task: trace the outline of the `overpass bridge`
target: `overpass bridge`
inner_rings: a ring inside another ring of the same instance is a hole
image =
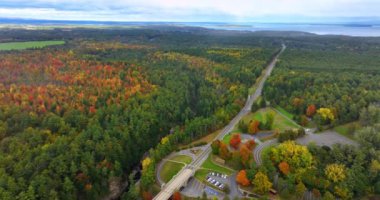
[[[161,190],[152,200],[168,200],[175,192],[180,190],[180,188],[186,186],[190,178],[194,176],[195,172],[202,164],[207,158],[211,151],[211,143],[208,143],[205,148],[203,152],[196,157],[191,163],[183,168],[167,183],[163,185]],[[281,50],[272,60],[265,71],[263,76],[258,85],[254,93],[248,96],[245,106],[243,108],[230,122],[219,134],[216,139],[222,140],[235,126],[242,118],[244,116],[250,112],[252,104],[256,101],[261,94],[264,84],[266,80],[270,75],[276,63],[278,58],[281,54],[287,47],[283,44]]]

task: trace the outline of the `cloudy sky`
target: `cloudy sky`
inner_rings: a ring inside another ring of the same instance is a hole
[[[0,0],[0,18],[25,18],[40,19],[63,20],[86,20],[109,21],[232,21],[238,21],[242,22],[247,21],[276,21],[280,22],[289,21],[316,21],[359,18],[366,19],[380,18],[380,0]]]

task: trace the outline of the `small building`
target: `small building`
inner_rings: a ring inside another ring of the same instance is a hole
[[[220,164],[224,165],[225,164],[225,160],[219,157],[216,157],[215,159],[215,163],[216,161],[219,165]]]

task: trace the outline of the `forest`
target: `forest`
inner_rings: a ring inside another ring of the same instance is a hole
[[[296,120],[301,124],[306,125],[307,119],[313,118],[316,123],[320,126],[330,127],[336,125],[356,121],[358,120],[361,109],[368,107],[371,104],[378,104],[380,96],[380,76],[380,62],[379,57],[380,49],[376,48],[379,44],[379,40],[355,38],[341,41],[337,39],[330,43],[320,43],[316,38],[304,38],[303,42],[299,39],[293,42],[289,48],[284,54],[276,69],[266,85],[264,91],[265,98],[275,105],[278,105],[295,114]],[[330,117],[326,117],[322,112],[331,113]]]
[[[175,144],[186,144],[199,137],[220,128],[237,113],[244,104],[249,89],[280,45],[266,38],[243,33],[239,36],[226,32],[198,30],[197,28],[183,28],[158,27],[142,29],[78,29],[28,30],[1,29],[0,42],[18,42],[40,40],[63,40],[66,44],[36,49],[1,51],[0,56],[0,199],[98,199],[109,196],[114,187],[120,188],[134,168],[139,165],[145,154],[150,151],[151,160],[143,160],[143,170],[153,170],[154,162],[172,151]],[[148,187],[152,177],[143,176],[140,183],[144,187]],[[157,146],[156,150],[149,150]]]
[[[32,46],[19,49],[5,48],[0,53],[0,199],[97,199],[110,198],[131,199],[151,199],[156,192],[156,164],[172,152],[224,127],[244,106],[248,94],[255,90],[254,84],[270,61],[279,51],[282,43],[288,46],[264,86],[263,95],[252,107],[252,113],[236,126],[240,132],[254,135],[263,130],[270,130],[290,120],[280,115],[276,110],[283,110],[301,126],[289,125],[298,129],[275,131],[279,144],[263,151],[262,165],[258,166],[252,153],[258,144],[255,140],[243,141],[242,135],[234,133],[220,141],[216,139],[211,145],[213,154],[222,157],[233,169],[239,169],[236,180],[241,186],[251,185],[255,193],[265,195],[273,186],[284,199],[300,198],[307,190],[320,199],[354,199],[380,193],[379,126],[380,120],[380,80],[379,39],[341,36],[317,36],[313,34],[222,31],[191,27],[148,26],[137,28],[111,28],[107,29],[75,28],[56,28],[41,30],[0,29],[0,42],[6,44],[35,44],[48,41],[60,41],[49,46]],[[306,134],[304,128],[316,127],[319,132],[328,129],[354,122],[357,126],[349,126],[351,137],[360,147],[343,145],[319,146],[312,144],[302,146],[292,141]],[[136,180],[134,171],[141,166],[142,173],[138,186],[126,188],[127,182],[134,184]],[[253,120],[255,116],[263,120]]]
[[[279,106],[294,114],[294,120],[306,127],[316,126],[318,130],[322,131],[340,125],[354,122],[357,126],[348,126],[348,130],[351,134],[350,138],[355,140],[360,147],[347,145],[321,146],[310,144],[306,148],[288,140],[296,140],[293,135],[284,135],[279,138],[281,144],[270,151],[266,154],[265,169],[273,181],[275,174],[280,173],[277,188],[283,198],[303,197],[305,191],[310,191],[314,197],[325,199],[350,199],[367,198],[372,194],[379,194],[380,190],[379,165],[379,136],[380,110],[379,106],[380,92],[380,64],[378,57],[379,52],[378,45],[380,40],[372,38],[334,38],[331,42],[325,37],[327,41],[323,42],[316,38],[302,38],[293,39],[284,55],[266,84],[264,91],[264,97],[272,105]]]

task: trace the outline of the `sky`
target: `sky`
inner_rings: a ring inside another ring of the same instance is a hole
[[[189,22],[250,22],[254,21],[261,22],[299,22],[303,21],[308,22],[351,20],[356,19],[365,20],[380,19],[380,0],[0,0],[0,18],[16,18],[37,19],[60,20],[126,21],[154,21]]]

